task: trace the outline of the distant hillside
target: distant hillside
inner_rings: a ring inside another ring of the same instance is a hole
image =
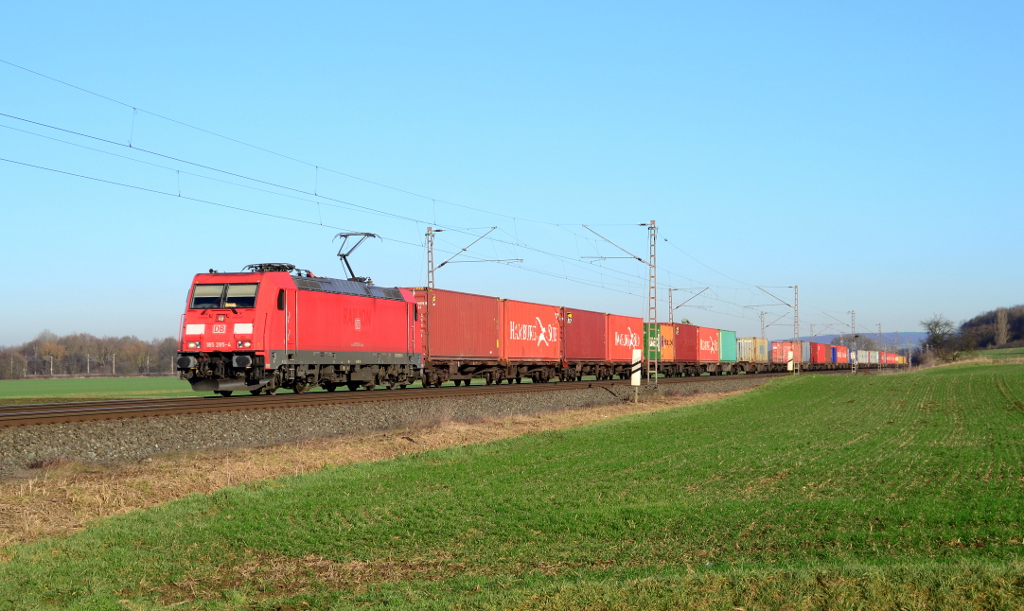
[[[961,331],[972,334],[979,348],[994,348],[998,347],[1007,348],[1024,346],[1024,304],[1011,307],[1003,308],[1006,314],[1005,327],[1005,341],[998,337],[999,331],[998,310],[992,310],[979,315],[962,324]]]

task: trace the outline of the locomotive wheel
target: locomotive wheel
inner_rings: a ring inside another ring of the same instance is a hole
[[[272,396],[277,394],[278,388],[274,387],[269,387],[271,388],[266,388],[265,392],[268,396]]]
[[[346,385],[349,391],[355,391],[360,388],[361,384],[357,382],[348,382]]]
[[[232,395],[233,391],[217,391],[217,393],[224,397],[229,397]]]
[[[296,394],[303,394],[307,390],[308,386],[305,380],[296,380],[294,384],[293,391]]]
[[[335,392],[337,388],[338,385],[334,383],[327,383],[323,384],[324,389],[328,392]]]
[[[257,390],[253,390],[249,391],[251,395],[256,396],[257,396],[263,391],[260,389],[255,389]]]

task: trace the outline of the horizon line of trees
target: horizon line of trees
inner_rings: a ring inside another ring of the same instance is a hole
[[[142,340],[134,336],[112,337],[98,337],[85,333],[59,336],[45,329],[36,338],[18,346],[0,347],[0,379],[19,379],[27,377],[48,376],[121,375],[146,375],[155,374],[170,375],[174,373],[174,361],[177,355],[177,341],[174,337],[158,338],[148,341]]]
[[[982,313],[960,324],[960,330],[973,336],[979,348],[1012,348],[1024,346],[1024,304],[1010,307],[1002,307]]]
[[[942,362],[953,362],[979,349],[1006,348],[1024,347],[1024,305],[1009,307],[1002,307],[982,313],[957,325],[939,313],[920,323],[927,332],[928,336],[919,354],[921,360],[935,359]]]

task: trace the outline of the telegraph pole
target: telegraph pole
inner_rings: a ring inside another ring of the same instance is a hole
[[[657,325],[657,299],[656,258],[657,229],[655,220],[651,220],[648,226],[650,246],[649,255],[649,280],[648,327],[648,336],[653,335]],[[648,384],[657,384],[658,358],[650,353],[650,345],[646,348],[649,353],[647,371]]]
[[[855,310],[850,310],[851,318],[851,337],[853,346],[852,348],[855,354],[853,359],[850,359],[851,367],[851,373],[856,374],[858,365],[856,354],[856,350],[859,343],[857,339],[856,327]]]
[[[793,306],[794,312],[794,344],[800,352],[794,355],[794,374],[800,374],[800,360],[802,357],[802,346],[799,346],[799,316],[798,293],[798,285],[794,285],[794,302]]]
[[[880,351],[884,350],[883,341],[882,324],[878,322],[878,339],[879,349]]]
[[[761,310],[759,313],[760,317],[761,339],[766,339],[765,315],[767,313]]]
[[[427,288],[431,290],[434,288],[434,238],[435,230],[431,227],[428,226],[426,234],[427,258]]]

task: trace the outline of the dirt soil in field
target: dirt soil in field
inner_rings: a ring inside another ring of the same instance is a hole
[[[20,477],[0,481],[0,561],[7,546],[70,533],[85,528],[93,520],[152,506],[195,493],[209,493],[230,486],[276,477],[315,471],[327,466],[380,460],[421,451],[487,442],[530,433],[574,427],[623,416],[713,401],[749,391],[751,389],[726,393],[705,393],[656,399],[637,404],[625,403],[468,422],[444,422],[427,428],[312,440],[259,448],[225,450],[160,456],[129,464],[87,465],[63,462],[28,471]]]

